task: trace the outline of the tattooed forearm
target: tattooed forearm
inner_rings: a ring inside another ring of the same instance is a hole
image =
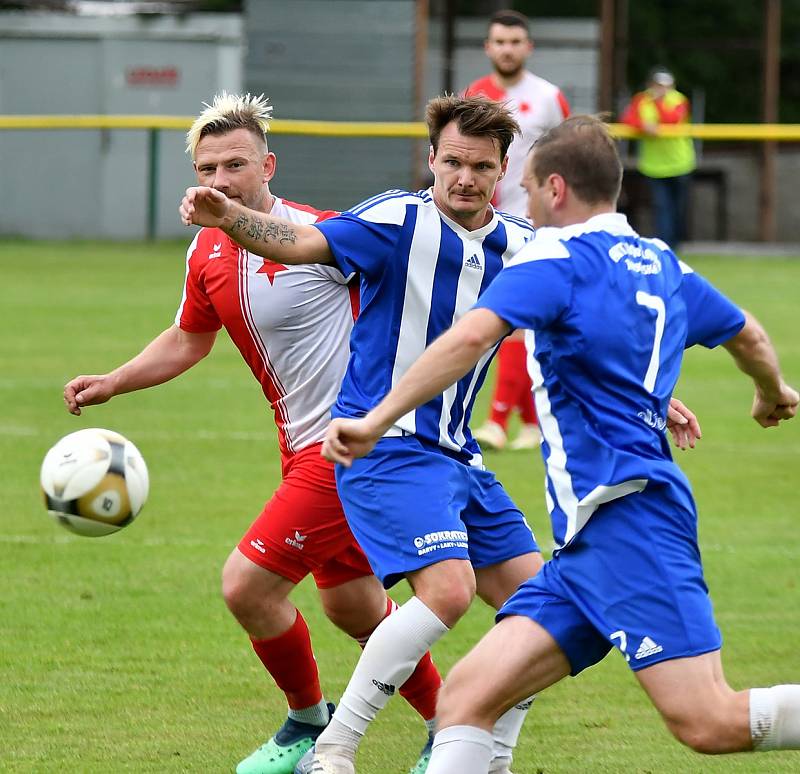
[[[266,232],[264,236],[264,241],[276,240],[282,245],[289,243],[294,244],[296,241],[296,234],[294,229],[287,224],[281,223],[268,223]]]
[[[264,231],[264,224],[255,218],[251,218],[249,224],[247,231],[247,236],[255,240],[260,240]]]
[[[268,243],[276,241],[283,246],[288,243],[295,244],[298,236],[291,225],[279,222],[267,221],[243,213],[239,215],[229,229],[231,235],[242,232],[251,239]]]
[[[230,228],[230,231],[233,233],[242,230],[246,227],[249,220],[248,216],[244,214],[240,214]]]

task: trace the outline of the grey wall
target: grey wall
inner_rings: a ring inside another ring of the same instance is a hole
[[[298,0],[288,3],[284,0],[252,0],[246,4],[246,30],[245,81],[249,91],[267,93],[278,107],[280,118],[406,121],[413,117],[414,37],[414,3],[409,0]]]
[[[0,13],[0,112],[4,114],[145,114],[191,116],[217,89],[241,90],[241,18],[231,15],[142,18],[86,18],[56,14]],[[140,130],[62,130],[22,131],[4,130],[0,132],[0,168],[6,193],[0,212],[0,233],[50,238],[63,237],[142,238],[146,230],[147,158],[147,133]],[[177,217],[177,203],[184,188],[193,182],[191,164],[184,153],[182,132],[161,132],[160,140],[158,236],[185,235]],[[144,67],[151,75],[137,80]]]
[[[414,3],[409,0],[270,0],[252,0],[246,4],[246,25],[247,45],[244,65],[246,89],[254,93],[266,93],[275,107],[275,118],[370,121],[407,121],[416,119],[414,107]],[[275,194],[324,208],[344,209],[383,189],[415,187],[414,160],[416,141],[403,139],[327,138],[274,135],[269,142],[279,159],[278,173],[272,187]]]

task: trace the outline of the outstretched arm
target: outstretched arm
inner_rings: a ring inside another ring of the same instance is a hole
[[[210,187],[198,186],[187,189],[179,209],[182,222],[186,225],[198,225],[221,229],[250,252],[286,264],[333,263],[333,257],[326,239],[318,229],[311,225],[294,223],[288,220],[250,209],[239,203],[228,198],[224,193]]]
[[[101,375],[81,375],[68,382],[64,388],[64,400],[68,411],[80,416],[82,407],[104,403],[117,395],[161,384],[186,371],[209,353],[215,341],[216,333],[189,333],[173,325],[157,337],[132,359],[109,373]]]
[[[402,416],[440,394],[477,364],[483,354],[510,330],[510,326],[493,312],[482,307],[468,312],[451,328],[430,345],[383,400],[361,420],[335,419],[329,426],[321,453],[328,459],[349,467],[354,458],[366,455],[387,430]]]
[[[755,394],[751,414],[756,421],[764,427],[777,426],[781,420],[788,420],[795,416],[800,398],[797,391],[785,383],[781,375],[777,354],[762,325],[749,313],[745,311],[745,325],[737,334],[723,344],[732,356],[739,369],[751,377],[755,385]]]

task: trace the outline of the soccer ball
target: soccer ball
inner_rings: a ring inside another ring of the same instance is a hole
[[[67,529],[84,536],[102,536],[116,532],[131,523],[141,510],[149,491],[148,471],[144,459],[134,444],[119,434],[109,430],[93,428],[71,433],[62,438],[47,452],[41,468],[40,481],[47,509],[51,517]]]

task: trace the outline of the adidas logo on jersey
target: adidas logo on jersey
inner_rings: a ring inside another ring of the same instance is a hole
[[[466,262],[466,267],[471,269],[482,270],[482,265],[479,258],[478,258],[477,254],[473,254]]]
[[[657,645],[650,637],[644,636],[635,655],[635,659],[639,660],[654,655],[663,651],[663,646]]]
[[[391,684],[384,683],[373,679],[372,683],[379,691],[387,696],[391,697],[395,692],[395,686]]]

